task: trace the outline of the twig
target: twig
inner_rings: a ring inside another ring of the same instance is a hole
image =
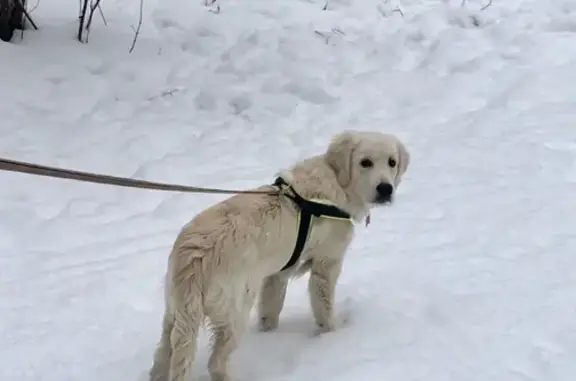
[[[216,9],[209,9],[208,11],[215,14],[219,14],[221,11],[220,5],[218,3],[217,5],[217,0],[204,0],[204,6],[206,7],[210,7],[215,4],[216,4]]]
[[[24,10],[23,8],[23,12],[26,18],[30,23],[35,30],[38,30],[38,27],[32,19],[30,15],[25,8]]]
[[[399,13],[404,19],[404,14],[402,10],[398,7],[399,8],[394,9],[391,11],[392,13],[396,12]]]
[[[494,0],[488,0],[490,1],[479,10],[483,11],[485,10],[492,5],[493,1]]]
[[[489,0],[488,3],[480,8],[480,11],[484,11],[485,10],[492,5],[493,1],[494,0]],[[461,7],[464,7],[466,5],[467,1],[468,0],[462,0],[461,3]]]
[[[82,43],[82,37],[83,33],[86,14],[88,6],[88,0],[80,0],[84,2],[82,3],[81,4],[81,9],[79,17],[79,24],[78,33],[77,37],[78,41]]]
[[[142,23],[143,15],[143,10],[144,0],[140,0],[139,18],[138,23],[136,28],[133,28],[134,32],[135,32],[131,47],[130,46],[129,53],[132,53],[135,47],[138,37],[139,36]]]
[[[96,9],[100,7],[100,1],[102,0],[95,0],[95,2],[93,1],[91,1],[89,17],[86,26],[86,30],[89,30],[91,26],[93,18],[94,13]]]
[[[328,44],[330,39],[330,36],[327,35],[319,31],[315,30],[314,33],[324,38],[325,43]]]
[[[101,16],[103,22],[106,27],[107,27],[107,21],[103,13],[103,11],[100,5],[98,3],[98,9]]]
[[[341,35],[346,36],[345,32],[344,32],[339,28],[332,28],[332,32],[337,33]]]
[[[86,42],[88,42],[89,35],[92,22],[95,10],[98,8],[101,0],[95,0],[95,3],[92,3],[90,6],[90,11],[88,19],[86,24],[86,28],[85,28],[87,33],[86,38]]]
[[[173,94],[182,90],[180,89],[178,89],[174,88],[176,89],[165,90],[160,93],[160,94],[152,96],[148,98],[149,101],[154,100],[159,98],[163,98],[175,95]]]
[[[389,16],[389,13],[399,13],[400,14],[402,18],[404,18],[404,14],[400,7],[398,7],[389,11],[390,12],[388,13],[379,7],[377,9],[380,14],[383,18],[385,18]]]
[[[400,14],[402,18],[404,18],[404,14],[399,4],[396,8],[389,10],[385,10],[383,9],[383,5],[387,5],[386,6],[390,5],[391,1],[392,0],[386,0],[382,3],[384,4],[380,4],[377,6],[377,10],[381,15],[384,18],[388,17],[390,13],[398,13]]]
[[[20,6],[20,8],[27,20],[28,20],[35,30],[39,30],[37,26],[32,19],[29,13],[24,6],[22,2],[22,0],[16,0],[16,3],[19,8]]]
[[[38,0],[34,6],[28,11],[30,14],[34,12],[38,7],[39,6],[40,0]]]

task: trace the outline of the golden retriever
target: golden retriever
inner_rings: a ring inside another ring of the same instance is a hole
[[[257,188],[263,191],[281,190],[279,195],[259,194],[237,194],[203,211],[182,229],[175,242],[169,258],[166,279],[165,309],[161,335],[149,375],[150,381],[188,381],[195,356],[198,331],[208,319],[213,335],[213,347],[208,366],[212,381],[229,381],[228,361],[247,327],[251,310],[260,292],[258,307],[259,327],[263,332],[277,328],[289,278],[309,273],[309,297],[314,320],[320,332],[332,331],[336,327],[333,308],[335,289],[346,250],[353,236],[353,221],[359,222],[368,217],[371,208],[391,203],[409,163],[409,154],[403,143],[394,135],[375,132],[345,131],[333,137],[325,153],[301,161],[289,170],[279,173],[280,182]],[[318,207],[318,203],[331,206],[344,215],[336,218],[315,214],[310,219],[310,228],[299,233],[299,225],[309,204]],[[297,239],[306,245],[295,251]]]

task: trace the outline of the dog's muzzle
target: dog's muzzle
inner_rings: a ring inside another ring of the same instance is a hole
[[[387,204],[392,202],[392,198],[394,190],[394,188],[391,184],[387,183],[380,183],[376,188],[376,196],[374,200],[374,203],[379,204]]]

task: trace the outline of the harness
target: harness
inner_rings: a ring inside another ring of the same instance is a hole
[[[296,243],[292,254],[289,260],[280,271],[286,270],[296,264],[300,257],[304,249],[306,242],[311,230],[312,217],[317,217],[328,218],[351,221],[351,215],[338,207],[323,200],[308,200],[299,195],[292,186],[287,183],[282,177],[278,177],[273,184],[282,190],[282,194],[292,200],[297,207],[298,211],[297,221],[298,227]]]

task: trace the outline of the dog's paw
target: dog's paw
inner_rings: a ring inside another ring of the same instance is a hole
[[[313,336],[318,336],[335,331],[337,328],[335,323],[331,321],[329,322],[317,323],[316,326]]]
[[[344,300],[343,305],[339,314],[335,316],[327,322],[316,322],[316,329],[314,332],[313,336],[317,336],[331,332],[337,330],[346,326],[350,323],[351,315],[351,311],[352,299],[348,298]]]
[[[261,317],[259,321],[259,330],[262,332],[268,332],[273,331],[277,329],[279,323],[279,319],[278,318],[266,317]]]
[[[212,373],[211,376],[211,381],[230,381],[230,377],[226,374],[222,373],[217,372],[219,373]]]

